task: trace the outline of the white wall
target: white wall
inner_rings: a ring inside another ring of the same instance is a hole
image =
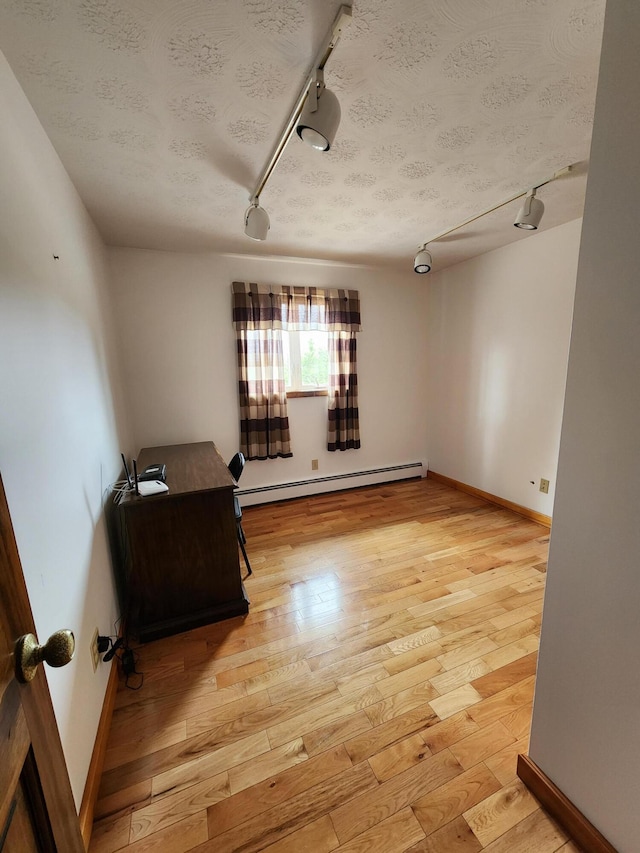
[[[47,673],[76,803],[80,804],[108,676],[106,664],[93,673],[89,648],[94,627],[111,634],[117,613],[102,507],[106,486],[119,475],[119,448],[127,437],[118,431],[113,412],[124,408],[113,393],[117,370],[109,314],[105,249],[61,164],[4,58],[0,53],[0,248],[0,465],[39,638],[43,642],[56,628],[70,627],[77,640],[76,658],[66,668]]]
[[[249,462],[243,476],[242,488],[312,478],[311,459],[319,459],[318,476],[426,460],[425,333],[426,298],[424,282],[411,271],[404,274],[377,269],[331,263],[213,254],[184,254],[126,249],[110,249],[113,285],[136,447],[213,439],[227,460],[239,447],[239,426],[235,337],[231,319],[231,281],[238,280],[348,288],[360,290],[363,330],[358,337],[358,368],[361,450],[330,453],[326,451],[326,397],[288,400],[293,458]]]
[[[549,516],[552,512],[581,222],[577,220],[535,235],[429,276],[428,291],[428,447],[429,469]],[[541,477],[551,481],[549,495],[538,491]]]
[[[607,7],[576,295],[558,473],[558,485],[552,533],[530,751],[531,758],[621,853],[637,852],[640,838],[640,777],[637,764],[640,753],[640,617],[640,305],[638,220],[640,111],[629,104],[637,104],[637,82],[640,77],[640,5],[634,0],[622,0]]]

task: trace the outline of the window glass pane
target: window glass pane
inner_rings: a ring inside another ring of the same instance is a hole
[[[300,331],[301,366],[302,386],[327,387],[328,383],[328,334],[323,331]]]

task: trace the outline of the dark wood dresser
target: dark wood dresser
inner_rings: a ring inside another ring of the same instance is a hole
[[[143,642],[185,631],[198,626],[248,612],[248,602],[241,579],[233,496],[236,483],[212,441],[190,444],[144,448],[137,458],[138,472],[155,463],[165,463],[168,492],[145,497],[127,493],[120,504],[126,536],[127,624],[129,633]]]

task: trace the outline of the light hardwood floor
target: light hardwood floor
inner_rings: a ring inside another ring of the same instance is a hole
[[[145,645],[138,650],[138,668],[145,674],[142,690],[119,690],[91,844],[92,853],[159,851],[163,853],[234,853],[267,850],[271,853],[402,853],[545,853],[578,851],[519,781],[515,772],[517,754],[527,750],[549,531],[510,512],[429,480],[414,480],[243,510],[253,575],[246,582],[251,614]]]

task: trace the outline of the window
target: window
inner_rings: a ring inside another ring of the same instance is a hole
[[[232,283],[233,303],[233,324],[236,331],[240,425],[240,449],[248,460],[291,457],[287,396],[327,396],[327,451],[360,449],[356,347],[356,333],[360,331],[360,304],[358,291],[297,286],[281,286],[237,281]]]
[[[328,333],[324,331],[290,331],[283,333],[283,350],[285,366],[285,386],[288,394],[300,393],[327,392],[329,377],[329,366]]]

